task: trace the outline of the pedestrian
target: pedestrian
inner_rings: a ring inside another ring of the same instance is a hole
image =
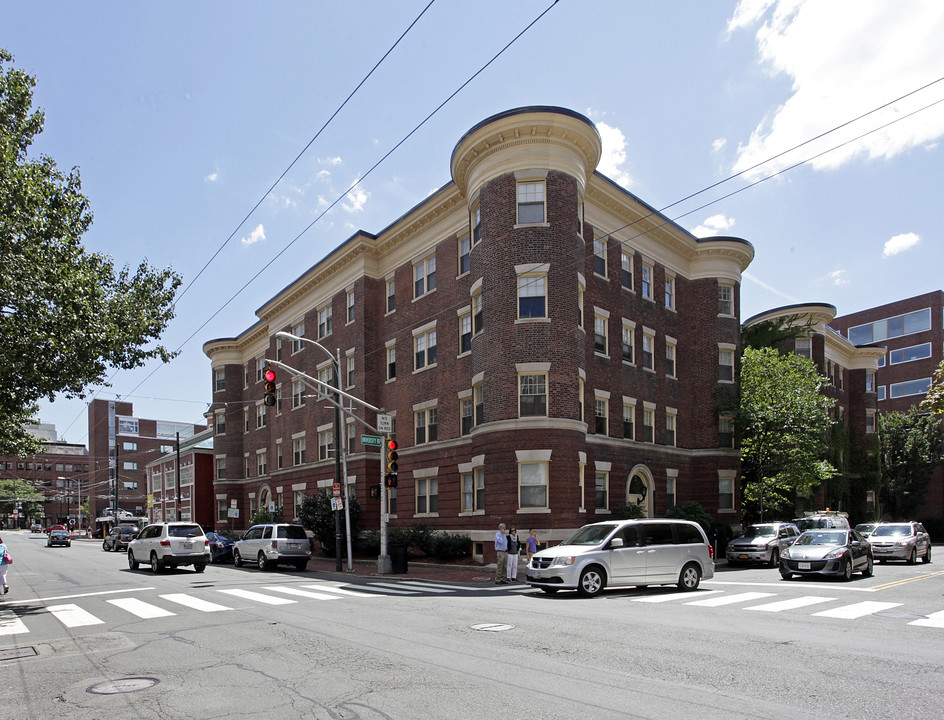
[[[508,580],[506,579],[508,556],[507,557],[508,541],[506,534],[506,526],[502,522],[498,527],[495,537],[496,565],[495,584],[507,584]]]
[[[528,538],[526,539],[527,557],[528,562],[530,563],[531,557],[537,552],[538,542],[535,529],[530,529]]]
[[[6,576],[9,565],[12,561],[12,557],[9,556],[8,550],[0,537],[0,587],[2,587],[2,593],[5,594],[9,592]],[[9,563],[6,558],[10,557]]]
[[[507,540],[507,580],[510,582],[517,582],[517,576],[519,559],[520,545],[515,528],[511,528]]]

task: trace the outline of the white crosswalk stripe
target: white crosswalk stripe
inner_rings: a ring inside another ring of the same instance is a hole
[[[340,599],[340,595],[334,595],[321,592],[315,592],[288,586],[268,586],[263,589],[270,591],[278,592],[286,594],[318,600],[335,600]]]
[[[750,592],[731,595],[725,595],[713,598],[685,603],[685,605],[711,607],[715,607],[742,602],[746,602],[772,596],[774,593]]]
[[[118,598],[105,601],[142,619],[149,619],[159,617],[175,616],[177,614],[154,605],[135,598]]]
[[[301,585],[300,587],[337,594],[350,597],[367,598],[378,598],[383,596],[378,594],[356,591],[348,589],[346,585],[329,581],[317,584]]]
[[[0,611],[0,635],[11,635],[16,634],[27,633],[30,631],[23,622],[10,610],[4,609]]]
[[[674,600],[682,600],[691,596],[681,593],[664,593],[662,594],[648,596],[640,598],[634,598],[632,602],[649,603],[659,603],[668,602]],[[706,595],[720,593],[720,590],[712,590],[708,591],[700,591],[698,594],[700,598]]]
[[[265,604],[276,605],[295,604],[296,600],[268,595],[248,590],[236,589],[221,589],[219,592]]]
[[[104,624],[104,621],[98,618],[85,610],[74,604],[62,604],[64,605],[48,606],[47,610],[52,614],[64,625],[71,628],[99,624]]]
[[[787,610],[796,609],[826,602],[830,602],[835,600],[835,598],[820,597],[812,596],[805,596],[761,605],[744,608],[746,610],[773,612],[781,612]]]
[[[944,611],[940,611],[931,614],[926,618],[913,621],[907,624],[911,625],[940,628],[944,628]]]
[[[900,606],[900,603],[892,603],[872,601],[867,601],[815,613],[814,616],[826,617],[844,619],[856,619],[868,615],[877,613],[892,608]]]
[[[231,610],[231,608],[199,598],[185,594],[162,594],[160,597],[171,602],[181,605],[203,612],[216,612],[220,611]]]

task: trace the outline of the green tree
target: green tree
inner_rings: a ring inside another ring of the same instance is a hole
[[[835,470],[827,460],[827,434],[832,423],[830,413],[835,401],[822,393],[829,381],[819,374],[811,361],[793,353],[781,354],[772,348],[748,349],[744,352],[740,373],[739,402],[735,419],[741,442],[741,457],[744,479],[742,512],[746,522],[768,514],[792,512],[796,497],[811,498],[816,487],[835,474]]]
[[[280,507],[271,511],[267,508],[262,508],[256,511],[250,518],[250,525],[273,523],[279,523],[284,522],[283,513],[282,509]]]
[[[931,387],[919,407],[923,410],[935,414],[939,414],[944,413],[944,359],[934,372]]]
[[[944,430],[939,419],[913,407],[906,412],[894,412],[883,414],[880,418],[879,427],[882,464],[882,483],[880,498],[885,513],[896,519],[911,519],[920,508],[935,467],[943,463],[942,446],[944,439]]]
[[[312,531],[316,538],[320,543],[324,554],[329,557],[334,557],[336,548],[335,513],[331,508],[331,496],[326,492],[319,492],[307,497],[303,501],[299,514],[299,522],[306,528]],[[358,520],[360,512],[360,506],[354,494],[349,497],[350,503],[349,509],[352,539],[357,538],[359,534]],[[341,516],[341,524],[342,546],[346,545],[344,518],[342,511]]]
[[[43,515],[43,506],[44,494],[31,485],[20,479],[1,479],[0,484],[0,514],[11,515],[19,502],[21,515],[28,518],[39,517]]]
[[[10,53],[0,48],[0,279],[0,455],[25,455],[39,450],[37,441],[21,429],[35,416],[39,398],[82,397],[87,386],[105,384],[108,368],[132,369],[156,357],[167,363],[174,355],[154,343],[174,316],[173,298],[181,278],[170,269],[156,270],[143,261],[133,273],[128,266],[118,270],[110,257],[85,251],[80,240],[93,221],[88,199],[82,194],[78,168],[64,175],[50,157],[29,158],[27,151],[44,126],[44,111],[32,109],[34,77],[7,65],[14,59]]]

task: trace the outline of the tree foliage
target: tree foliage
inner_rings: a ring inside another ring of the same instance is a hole
[[[935,414],[940,414],[944,413],[944,359],[934,372],[931,386],[920,406],[922,410]]]
[[[803,323],[799,322],[800,316],[795,314],[786,317],[754,323],[742,328],[741,341],[743,347],[756,349],[769,348],[778,349],[785,340],[806,336],[814,326],[814,321],[810,319]]]
[[[331,496],[326,492],[318,492],[305,498],[298,514],[300,523],[307,529],[311,530],[321,545],[324,555],[334,558],[336,547],[335,512],[331,508]],[[356,498],[352,493],[349,498],[349,508],[352,538],[356,538],[359,534],[358,520],[361,508]],[[340,525],[342,545],[346,545],[346,538],[343,511],[340,511],[341,521]]]
[[[743,514],[748,521],[761,514],[792,511],[796,497],[812,497],[813,490],[836,472],[827,460],[827,434],[832,422],[830,413],[835,401],[822,393],[829,380],[819,374],[811,361],[792,353],[782,355],[772,348],[748,349],[744,352],[740,374],[740,395],[735,421],[741,441],[741,458],[745,481],[743,492]]]
[[[895,519],[911,519],[920,508],[934,468],[943,463],[942,448],[944,433],[940,420],[929,414],[923,413],[913,407],[906,412],[894,412],[883,414],[880,418],[879,428],[882,460],[882,485],[880,497],[885,513]]]
[[[80,239],[93,222],[88,200],[82,193],[78,168],[63,174],[50,157],[29,158],[28,149],[43,129],[44,113],[32,107],[35,78],[10,66],[12,55],[0,48],[0,267],[4,268],[0,277],[0,455],[23,455],[39,450],[36,441],[21,429],[35,414],[39,398],[82,397],[87,386],[105,384],[108,368],[131,369],[157,358],[167,363],[174,355],[155,343],[174,315],[173,298],[181,278],[170,269],[157,270],[143,260],[133,272],[128,266],[117,269],[109,256],[85,251]]]
[[[22,480],[16,479],[0,479],[0,514],[12,514],[19,502],[22,515],[29,518],[42,517],[44,513],[44,494],[31,485]]]

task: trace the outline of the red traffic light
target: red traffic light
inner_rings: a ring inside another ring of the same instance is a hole
[[[276,373],[268,367],[265,371],[264,376],[266,382],[274,382],[276,378]]]
[[[386,441],[386,446],[388,451],[395,451],[398,447],[398,443],[393,439],[388,438]]]

